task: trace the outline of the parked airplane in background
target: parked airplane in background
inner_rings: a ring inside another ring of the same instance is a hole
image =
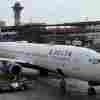
[[[32,43],[26,43],[8,42],[0,42],[0,61],[2,62],[3,66],[0,67],[0,70],[4,71],[2,72],[7,72],[17,74],[19,77],[20,75],[18,74],[22,72],[22,68],[24,67],[38,70],[39,71],[41,76],[46,76],[50,75],[47,73],[55,73],[56,75],[61,76],[62,82],[65,82],[64,79],[69,77],[78,79],[88,81],[89,86],[88,91],[89,94],[96,94],[95,88],[92,86],[100,85],[100,54],[97,52],[93,50],[86,48],[73,46],[59,45],[42,44]]]

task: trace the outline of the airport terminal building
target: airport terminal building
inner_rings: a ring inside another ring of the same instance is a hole
[[[44,43],[48,43],[65,44],[69,44],[76,45],[78,43],[83,46],[86,45],[92,45],[99,46],[100,42],[100,21],[88,21],[86,22],[76,22],[72,23],[56,24],[50,25],[43,23],[32,23],[16,26],[5,26],[1,27],[0,37],[4,38],[4,42],[7,37],[9,38],[7,39],[12,38],[13,38],[12,41],[21,40],[25,40],[31,42]],[[78,41],[82,41],[76,43],[75,40]],[[5,36],[2,36],[3,35]],[[11,39],[10,40],[11,42]]]

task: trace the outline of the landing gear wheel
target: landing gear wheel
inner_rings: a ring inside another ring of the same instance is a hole
[[[95,88],[91,87],[89,88],[88,89],[88,95],[96,95],[96,91]]]

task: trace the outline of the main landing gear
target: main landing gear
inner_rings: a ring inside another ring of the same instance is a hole
[[[64,78],[62,78],[60,82],[60,86],[62,95],[65,95],[66,93],[66,82]],[[95,95],[96,95],[96,91],[94,87],[90,86],[88,89],[88,95],[92,96]]]
[[[90,81],[88,81],[88,87],[89,85],[88,91],[88,95],[96,95],[96,89],[93,87],[96,86],[100,85],[100,82]]]
[[[64,95],[66,94],[66,85],[65,76],[61,69],[57,69],[57,71],[61,76],[59,86],[60,84],[61,94]]]
[[[96,95],[96,91],[94,87],[89,87],[88,90],[88,95]]]
[[[62,78],[60,82],[60,84],[61,94],[64,95],[66,94],[66,82],[64,78]]]

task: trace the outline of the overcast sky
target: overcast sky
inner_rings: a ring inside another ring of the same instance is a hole
[[[10,25],[13,25],[13,11],[11,7],[13,6],[16,1],[19,1],[24,8],[21,15],[21,21],[24,22],[32,21],[33,22],[39,22],[56,23],[72,22],[76,22],[80,21],[80,17],[82,16],[86,16],[90,19],[96,19],[94,18],[99,19],[100,17],[100,11],[99,13],[100,7],[100,0],[1,0],[0,7],[0,19],[3,20],[8,21],[6,22]]]

